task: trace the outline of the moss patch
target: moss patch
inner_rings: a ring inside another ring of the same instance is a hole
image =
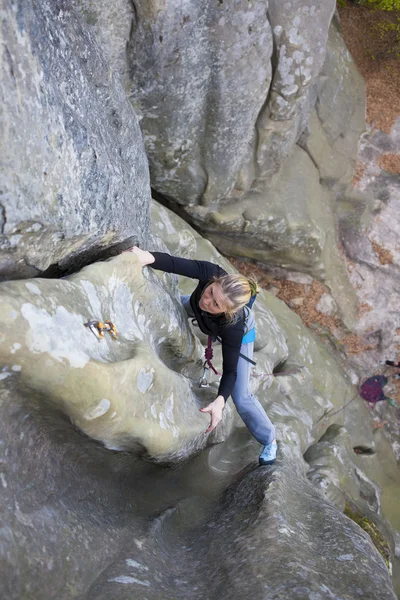
[[[353,511],[346,502],[344,514],[360,526],[369,536],[377,549],[382,556],[389,571],[391,572],[392,568],[391,559],[391,552],[389,544],[374,522],[360,513]]]

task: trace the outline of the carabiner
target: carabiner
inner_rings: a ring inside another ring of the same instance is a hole
[[[203,367],[203,373],[201,378],[199,382],[199,387],[204,388],[208,387],[209,386],[208,379],[208,375],[209,367],[207,363],[207,361],[205,361]]]

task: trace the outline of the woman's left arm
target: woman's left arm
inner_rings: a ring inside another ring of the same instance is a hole
[[[205,433],[211,432],[218,424],[222,419],[222,414],[226,401],[234,390],[237,374],[237,367],[243,334],[240,327],[230,329],[223,335],[222,340],[223,368],[223,374],[219,386],[218,397],[206,407],[200,410],[204,413],[209,413],[211,416],[211,423]]]
[[[210,433],[219,423],[222,419],[222,414],[225,404],[225,398],[220,395],[206,407],[199,410],[204,413],[209,413],[211,416],[211,421],[210,425],[204,433]]]
[[[233,328],[229,327],[221,334],[222,352],[223,363],[222,374],[219,387],[218,394],[223,396],[227,400],[232,393],[235,386],[237,374],[237,368],[240,352],[243,335],[243,331],[239,322]]]

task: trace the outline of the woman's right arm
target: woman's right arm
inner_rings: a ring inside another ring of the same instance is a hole
[[[140,249],[135,246],[128,250],[137,255],[142,266],[150,265],[151,267],[168,273],[172,273],[185,276],[191,278],[201,280],[210,280],[214,276],[222,276],[227,274],[222,268],[215,264],[207,261],[203,261],[187,259],[174,256],[161,252],[157,252],[151,253]]]
[[[155,262],[155,257],[150,252],[146,251],[143,250],[135,246],[132,246],[134,247],[128,249],[127,252],[131,252],[137,256],[142,267],[149,265]]]

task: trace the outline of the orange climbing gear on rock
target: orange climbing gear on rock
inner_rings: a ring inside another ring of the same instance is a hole
[[[109,319],[104,322],[93,320],[84,324],[84,326],[89,328],[92,333],[97,337],[99,341],[104,337],[104,332],[108,332],[112,335],[113,339],[117,339],[118,335],[117,331],[113,323]]]

